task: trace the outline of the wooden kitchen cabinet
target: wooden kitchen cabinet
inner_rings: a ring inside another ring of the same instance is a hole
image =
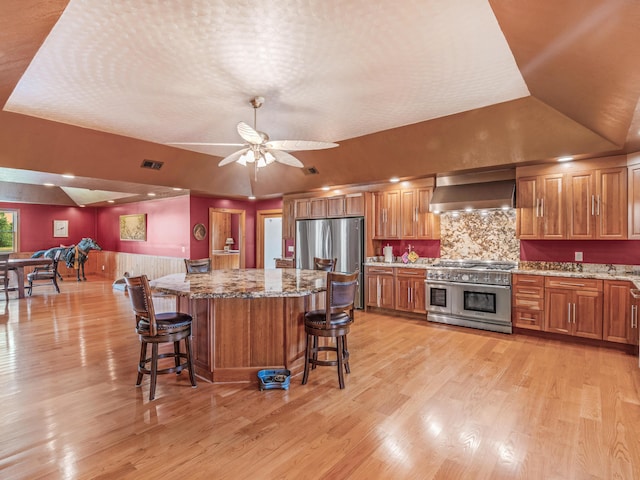
[[[545,331],[564,334],[593,339],[603,339],[603,320],[602,316],[603,302],[603,289],[602,280],[561,277],[545,277],[545,316],[544,321]]]
[[[373,192],[374,212],[374,239],[395,239],[400,237],[400,204],[401,202],[399,190],[390,190],[392,191]]]
[[[339,217],[364,216],[365,205],[364,204],[364,194],[361,192],[343,195],[339,195],[326,198],[327,206],[327,216],[332,218]]]
[[[521,239],[561,239],[565,237],[564,214],[565,210],[563,190],[564,176],[561,172],[543,175],[517,178],[517,236]]]
[[[512,277],[512,322],[514,327],[522,328],[539,331],[543,329],[545,305],[544,276],[534,275],[514,274]]]
[[[429,212],[429,206],[433,192],[433,188],[429,187],[410,189],[401,191],[401,231],[400,238],[405,239],[430,239],[439,238],[439,217]]]
[[[283,240],[288,239],[295,239],[295,202],[291,200],[284,200],[282,210],[282,232]],[[284,257],[286,252],[282,252]]]
[[[566,173],[568,219],[567,220],[567,239],[627,239],[627,167],[615,167],[611,168]]]
[[[295,219],[303,219],[310,218],[310,198],[304,198],[302,199],[295,199],[294,202]]]
[[[640,239],[640,164],[636,165],[632,165],[628,167],[628,239]]]
[[[309,201],[309,214],[311,218],[327,218],[327,199],[323,197],[320,198],[311,198]]]
[[[365,275],[367,287],[366,294],[366,303],[367,307],[376,307],[390,309],[395,308],[394,299],[394,272],[393,267],[386,267],[370,266],[365,268]]]
[[[426,313],[425,292],[425,288],[426,270],[422,269],[408,268],[396,268],[395,291],[395,310],[419,313]]]
[[[631,282],[626,281],[608,280],[604,280],[603,284],[604,292],[603,321],[603,340],[619,343],[630,344],[638,344],[638,321],[637,304],[632,297],[630,289],[635,288]]]

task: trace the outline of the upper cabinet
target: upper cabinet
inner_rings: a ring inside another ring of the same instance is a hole
[[[400,238],[405,239],[432,239],[439,238],[439,216],[429,213],[429,206],[433,191],[433,187],[421,187],[423,188],[410,189],[401,191],[401,233]]]
[[[571,164],[530,167],[522,167],[517,170],[517,234],[519,239],[627,239],[627,168],[622,159],[615,157],[612,162],[596,161],[575,162]]]
[[[640,164],[628,166],[628,239],[640,239]]]
[[[339,195],[326,198],[327,204],[327,216],[333,218],[333,217],[356,216],[364,216],[365,207],[364,200],[364,194],[361,192],[343,195]]]
[[[517,234],[520,239],[560,239],[565,238],[564,231],[564,217],[563,174],[548,174],[536,176],[518,178],[517,185],[517,204],[518,208],[517,221]]]
[[[374,218],[374,239],[395,239],[400,238],[400,205],[401,195],[399,190],[393,190],[389,191],[374,192],[373,196]]]
[[[567,222],[567,239],[627,239],[627,167],[617,167],[592,171],[576,172],[567,174],[567,203],[569,215]]]

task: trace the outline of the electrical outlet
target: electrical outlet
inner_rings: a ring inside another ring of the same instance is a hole
[[[579,262],[583,261],[583,252],[575,252],[575,261]]]
[[[102,265],[102,271],[105,271],[105,265]]]

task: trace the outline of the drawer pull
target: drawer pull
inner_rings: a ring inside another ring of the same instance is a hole
[[[516,294],[535,295],[539,293],[538,291],[533,291],[521,289],[517,290]]]
[[[561,282],[558,282],[558,285],[568,286],[577,287],[584,287],[587,285],[580,283]]]

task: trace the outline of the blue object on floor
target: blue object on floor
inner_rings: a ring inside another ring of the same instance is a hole
[[[276,370],[262,370],[258,371],[258,376],[260,384],[260,390],[271,389],[279,388],[280,389],[288,390],[290,382],[291,372],[286,369],[278,369]]]

